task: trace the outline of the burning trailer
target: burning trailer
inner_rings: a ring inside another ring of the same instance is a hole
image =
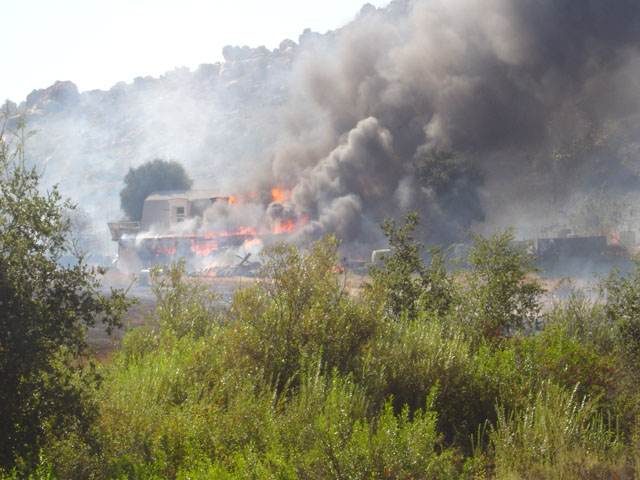
[[[207,190],[155,192],[145,199],[140,222],[108,222],[112,238],[118,245],[118,269],[137,273],[159,264],[167,264],[180,259],[184,259],[190,274],[194,276],[209,276],[254,275],[257,270],[257,263],[250,260],[251,256],[260,252],[264,244],[275,242],[278,238],[294,229],[296,222],[277,223],[266,229],[265,208],[232,196],[222,196]],[[256,224],[251,226],[241,226],[240,221],[251,221],[252,218]],[[240,213],[233,214],[237,208]],[[272,193],[273,199],[278,197]]]
[[[236,263],[235,257],[242,254],[241,259],[251,252],[251,246],[257,244],[262,245],[263,236],[251,234],[211,234],[159,235],[147,236],[143,235],[125,236],[118,241],[119,255],[129,263],[134,262],[134,266],[139,270],[161,264],[171,263],[180,259],[184,259],[191,270],[203,272],[203,276],[216,276],[217,269],[224,270]]]
[[[574,257],[585,258],[607,258],[628,256],[631,249],[636,246],[635,232],[613,232],[606,235],[582,236],[570,234],[549,238],[538,238],[526,242],[533,253],[543,260],[555,260]]]
[[[598,272],[604,273],[614,266],[625,270],[630,266],[632,258],[636,255],[637,245],[635,232],[614,232],[604,235],[577,235],[561,231],[558,236],[516,242],[526,249],[528,253],[534,255],[542,268],[545,272],[572,276]]]

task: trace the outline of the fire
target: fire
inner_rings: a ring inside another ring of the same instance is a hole
[[[286,202],[290,199],[291,195],[291,192],[287,190],[277,188],[273,188],[271,191],[273,201],[279,202],[282,203]]]
[[[261,232],[257,232],[254,228],[250,227],[240,227],[239,229],[234,232],[220,232],[219,235],[222,236],[228,236],[245,235],[249,235],[253,236],[262,234]]]
[[[204,259],[224,258],[222,262],[232,262],[234,253],[256,254],[261,250],[265,243],[277,241],[277,236],[300,231],[308,221],[308,216],[295,217],[269,223],[266,214],[263,220],[257,220],[256,225],[235,227],[233,220],[242,219],[242,205],[251,200],[264,207],[264,191],[259,195],[250,193],[239,196],[223,196],[212,198],[212,202],[228,203],[239,215],[230,216],[228,222],[232,224],[223,229],[216,229],[212,231],[195,233],[168,233],[164,235],[153,235],[143,234],[135,238],[135,246],[141,261],[150,265],[162,262],[168,262],[177,258],[185,258],[189,262],[200,264]],[[210,265],[197,271],[200,276],[225,276],[229,271],[236,272],[234,263],[227,265]],[[283,188],[274,188],[270,191],[273,201],[288,202],[291,196],[291,191]],[[243,266],[248,268],[247,264],[243,262]]]
[[[620,245],[621,243],[621,234],[618,232],[611,232],[606,235],[607,239],[607,243],[611,245]]]
[[[214,251],[218,250],[218,245],[217,241],[207,238],[200,240],[191,237],[190,244],[191,244],[190,251],[197,255],[204,256],[208,256]]]
[[[277,234],[283,234],[287,233],[296,232],[300,230],[308,221],[308,216],[304,216],[300,218],[293,218],[275,223],[272,227],[272,233]]]
[[[278,234],[288,233],[292,231],[294,231],[293,230],[295,226],[295,219],[289,219],[289,220],[281,222],[275,224],[273,229],[273,233]]]
[[[216,271],[212,268],[208,268],[203,270],[200,276],[205,277],[210,277],[212,278],[217,276],[217,275]]]
[[[247,239],[245,240],[244,245],[245,250],[251,250],[255,247],[261,247],[263,243],[261,239],[257,237],[252,237],[254,238]]]

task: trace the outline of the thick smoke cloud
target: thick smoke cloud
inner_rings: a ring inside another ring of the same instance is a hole
[[[477,211],[480,194],[493,211],[502,209],[495,203],[523,200],[532,195],[543,201],[554,183],[561,183],[578,169],[588,178],[590,167],[602,158],[569,158],[559,166],[556,151],[571,142],[586,144],[613,121],[622,130],[629,118],[637,118],[640,95],[638,87],[640,32],[640,3],[633,1],[520,1],[425,0],[393,2],[385,11],[366,7],[356,21],[302,52],[296,70],[294,98],[287,113],[293,125],[288,142],[280,141],[272,163],[274,177],[292,185],[294,194],[284,211],[310,215],[312,232],[339,230],[351,240],[371,234],[359,225],[399,213],[405,207],[419,208],[432,221],[431,230],[450,238],[475,220],[484,220],[484,211]],[[480,188],[481,182],[452,182],[453,199],[447,190],[438,195],[411,180],[417,157],[442,150],[461,152],[488,181],[485,189]],[[610,161],[612,182],[628,176],[630,169]],[[348,229],[338,220],[346,215],[357,220]],[[532,177],[538,184],[523,187],[518,180]],[[566,186],[580,188],[591,179],[584,178]],[[545,178],[550,171],[561,178]],[[638,164],[637,156],[628,163]],[[521,210],[513,214],[520,219]]]
[[[250,200],[240,209],[208,212],[199,229],[296,220],[298,238],[336,232],[350,252],[363,254],[384,241],[377,226],[385,217],[398,217],[411,208],[421,211],[425,220],[424,233],[433,241],[455,242],[469,226],[482,232],[514,224],[524,236],[536,236],[550,224],[565,226],[574,200],[602,188],[621,194],[637,194],[640,171],[640,3],[636,0],[394,0],[383,10],[366,5],[355,20],[339,30],[322,35],[305,31],[297,44],[288,40],[275,50],[225,47],[225,63],[203,66],[195,72],[176,70],[159,79],[141,78],[106,92],[83,92],[58,88],[55,95],[34,95],[26,104],[42,118],[33,150],[53,182],[63,180],[63,191],[82,201],[113,204],[126,170],[158,155],[180,160],[196,180],[194,188],[220,189],[220,195],[236,195]],[[287,199],[272,198],[272,188],[289,189]],[[104,194],[91,183],[101,179]],[[79,160],[92,168],[72,168]]]

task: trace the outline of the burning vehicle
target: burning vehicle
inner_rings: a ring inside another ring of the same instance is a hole
[[[626,272],[631,265],[633,257],[637,255],[638,244],[636,238],[636,233],[632,231],[612,232],[605,235],[576,235],[568,228],[553,237],[536,238],[528,240],[522,240],[515,242],[525,249],[528,254],[535,256],[539,265],[543,271],[549,274],[576,276],[589,276],[595,273],[605,273],[615,266]]]
[[[577,257],[582,258],[592,258],[601,257],[606,258],[628,256],[630,252],[636,245],[635,232],[612,232],[606,235],[581,236],[573,234],[567,234],[549,238],[537,238],[527,242],[530,251],[543,260],[553,261],[565,258]]]

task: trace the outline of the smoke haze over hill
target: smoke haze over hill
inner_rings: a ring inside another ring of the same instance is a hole
[[[534,235],[554,222],[566,222],[567,213],[580,197],[605,189],[618,196],[637,194],[640,165],[638,136],[640,97],[640,3],[634,0],[545,0],[541,1],[397,0],[382,10],[366,5],[355,20],[339,30],[322,35],[305,30],[296,43],[286,39],[278,49],[225,47],[223,63],[202,65],[194,72],[179,68],[159,78],[138,78],[131,84],[118,84],[108,91],[78,92],[72,83],[58,83],[45,90],[33,92],[17,110],[26,109],[30,127],[40,131],[29,143],[30,155],[44,170],[46,182],[54,183],[100,221],[118,216],[117,199],[126,170],[156,156],[178,159],[196,181],[195,188],[219,189],[221,195],[252,195],[270,220],[306,219],[299,236],[336,232],[356,252],[382,243],[377,225],[384,218],[417,208],[425,218],[425,233],[432,241],[455,241],[470,225],[481,231],[513,224],[525,235]],[[275,201],[266,194],[276,187],[292,191],[287,200]]]

